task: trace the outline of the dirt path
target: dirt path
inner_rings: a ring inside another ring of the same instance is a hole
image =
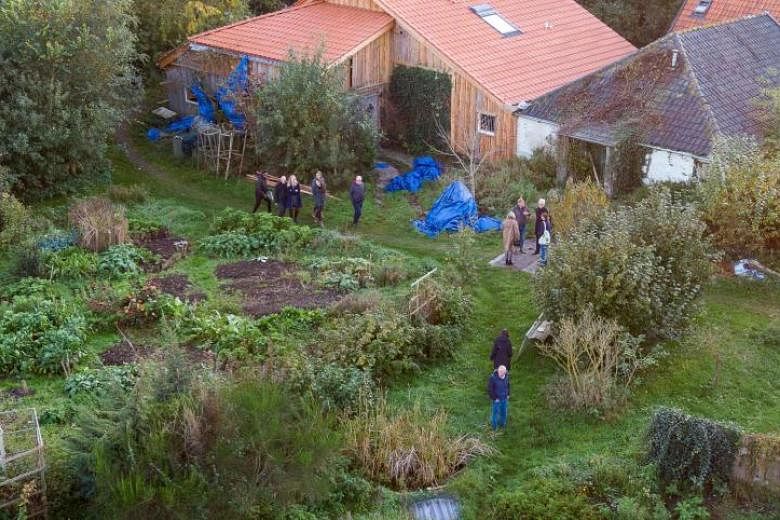
[[[152,176],[159,178],[166,178],[167,174],[163,169],[145,159],[141,153],[134,147],[129,132],[129,121],[125,120],[119,127],[116,132],[115,137],[117,144],[124,152],[131,163],[138,169]]]

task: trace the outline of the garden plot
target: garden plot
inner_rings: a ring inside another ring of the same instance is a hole
[[[153,286],[160,290],[160,292],[174,296],[185,302],[192,303],[196,303],[206,299],[206,294],[200,291],[194,290],[193,286],[190,282],[187,275],[183,274],[171,274],[164,276],[151,278],[147,283],[149,286]]]
[[[158,257],[159,261],[144,266],[144,270],[154,272],[158,272],[167,269],[177,261],[185,256],[189,250],[189,242],[183,238],[171,235],[167,229],[161,229],[152,233],[148,233],[135,238],[133,241],[135,245],[148,250]]]
[[[276,313],[287,307],[308,309],[326,306],[340,299],[340,294],[334,290],[317,288],[298,279],[295,274],[298,269],[295,265],[278,261],[268,261],[250,260],[220,265],[216,270],[217,279],[225,280],[222,286],[225,290],[241,292],[244,297],[243,309],[248,314],[255,317]]]
[[[135,363],[152,356],[154,352],[153,348],[142,345],[134,345],[125,340],[122,340],[100,354],[101,360],[104,366],[118,366]]]

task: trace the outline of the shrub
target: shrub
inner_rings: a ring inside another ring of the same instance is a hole
[[[215,362],[224,365],[228,362],[244,362],[250,359],[259,359],[266,351],[267,337],[260,330],[256,322],[248,318],[231,314],[224,314],[217,311],[209,312],[198,311],[185,320],[182,331],[188,340],[196,343],[200,348],[211,350],[215,355]]]
[[[138,237],[154,236],[156,234],[166,229],[157,219],[138,217],[130,217],[128,220],[128,225],[129,231],[133,236]]]
[[[377,129],[355,94],[345,91],[343,68],[329,66],[319,53],[310,57],[291,56],[280,69],[278,75],[263,85],[257,95],[257,149],[259,157],[267,164],[274,164],[293,173],[305,176],[318,169],[326,173],[331,185],[344,185],[355,173],[370,169],[374,159],[379,138]]]
[[[122,204],[137,204],[145,202],[149,195],[148,191],[143,185],[135,185],[125,186],[112,184],[108,189],[106,194],[111,201]]]
[[[76,202],[70,209],[68,217],[71,224],[78,230],[80,238],[80,244],[84,247],[96,252],[102,251],[113,245],[123,244],[128,241],[128,224],[123,207],[114,205],[107,199],[99,197],[93,197]]]
[[[676,485],[682,489],[692,487],[699,490],[704,487],[728,483],[741,433],[736,427],[715,422],[707,419],[690,416],[679,410],[663,408],[655,412],[648,431],[649,457],[657,466],[659,478],[664,485]]]
[[[576,182],[570,179],[558,200],[547,200],[550,204],[554,205],[553,216],[554,229],[557,235],[564,235],[574,230],[579,223],[597,216],[609,206],[609,201],[604,191],[589,179],[581,182]]]
[[[374,397],[374,384],[368,371],[352,367],[344,367],[331,363],[320,363],[313,357],[304,367],[300,367],[291,374],[291,383],[301,392],[311,392],[324,411],[338,411],[348,415],[356,413],[359,408],[361,402],[372,402]]]
[[[684,330],[697,308],[697,301],[703,286],[710,276],[712,255],[705,228],[691,205],[675,202],[668,191],[658,190],[636,206],[619,208],[581,226],[554,247],[547,267],[539,272],[535,280],[535,290],[545,314],[554,321],[581,315],[585,308],[591,306],[596,315],[615,320],[631,334],[652,340],[677,336]]]
[[[12,274],[18,278],[35,277],[44,276],[45,270],[43,255],[36,246],[23,245],[14,249],[11,258],[11,266],[10,270]]]
[[[95,253],[88,251],[78,247],[70,247],[47,255],[44,262],[46,271],[48,275],[51,279],[81,279],[90,277],[97,274],[99,262],[98,257]]]
[[[30,234],[38,230],[43,225],[39,222],[36,222],[28,208],[12,195],[2,191],[2,187],[0,187],[0,250],[4,250],[9,247],[18,245],[29,240]]]
[[[777,174],[780,169],[780,158],[774,160],[752,161],[745,165],[736,164],[729,167],[722,178],[712,175],[701,185],[703,218],[709,229],[714,243],[732,258],[757,257],[773,263],[777,261],[777,252],[780,248],[780,178]]]
[[[476,198],[483,213],[497,215],[502,218],[512,208],[516,205],[518,198],[522,196],[526,201],[532,200],[537,192],[537,188],[530,179],[531,175],[528,160],[515,157],[502,160],[480,174],[480,181],[477,186]]]
[[[532,156],[527,161],[529,179],[539,191],[543,192],[552,188],[556,185],[557,173],[557,160],[552,149],[548,147],[545,147],[534,150]]]
[[[488,516],[496,520],[512,518],[526,518],[538,520],[600,520],[602,516],[594,505],[590,504],[587,497],[570,484],[556,479],[541,479],[537,478],[524,483],[519,489],[498,494]]]
[[[119,322],[125,325],[140,326],[156,322],[164,317],[176,320],[182,318],[188,314],[188,306],[176,297],[161,292],[158,287],[147,282],[142,286],[135,285],[118,303],[120,310]]]
[[[134,385],[139,370],[133,365],[124,365],[120,366],[112,366],[95,369],[88,369],[80,371],[70,375],[65,381],[64,387],[67,395],[71,398],[84,394],[95,396],[104,393],[108,387],[116,386],[125,391],[131,390]]]
[[[55,293],[55,288],[52,282],[47,279],[32,277],[27,277],[10,284],[0,287],[0,298],[11,300],[17,297],[22,297],[35,296],[44,299],[51,299]]]
[[[48,234],[42,237],[37,241],[37,245],[40,250],[46,253],[58,252],[74,246],[78,241],[78,233],[74,230],[69,231],[59,231]]]
[[[391,121],[391,136],[411,153],[421,153],[429,151],[430,147],[442,147],[439,125],[448,133],[450,122],[450,108],[451,80],[449,74],[416,67],[398,66],[393,69],[390,81],[389,90],[390,106],[393,112],[393,118],[385,118]]]
[[[567,317],[561,319],[553,343],[539,343],[538,347],[542,354],[553,359],[560,369],[564,371],[564,380],[560,383],[564,387],[553,393],[555,405],[577,409],[608,409],[620,403],[626,397],[637,372],[655,363],[656,355],[645,355],[640,349],[640,339],[631,337],[615,321],[592,315],[591,309],[587,309],[577,320]]]
[[[332,307],[332,311],[337,315],[341,316],[351,314],[360,314],[377,311],[384,302],[382,295],[378,290],[368,290],[347,294],[342,298]]]
[[[150,255],[146,252],[135,246],[127,244],[112,246],[99,255],[98,264],[98,270],[101,274],[110,278],[123,278],[137,274],[141,272],[141,263],[150,259]]]
[[[315,279],[322,285],[346,291],[354,291],[369,286],[373,280],[371,273],[371,262],[362,258],[334,258],[310,257],[303,260],[303,265],[314,272]]]
[[[42,300],[32,298],[18,298],[0,314],[0,372],[4,375],[21,372],[33,372],[43,374],[67,373],[85,353],[84,346],[87,330],[87,323],[83,315],[76,309],[51,300]]]
[[[384,399],[380,399],[376,406],[365,409],[346,424],[347,454],[368,478],[399,490],[412,490],[439,484],[445,479],[477,457],[493,454],[493,450],[476,438],[467,436],[453,437],[446,433],[447,414],[440,410],[432,414],[423,411],[419,403],[410,409],[390,415]]]

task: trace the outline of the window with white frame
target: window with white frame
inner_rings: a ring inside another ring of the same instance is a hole
[[[479,112],[478,115],[478,119],[477,124],[479,133],[489,135],[495,135],[496,129],[496,116],[492,114],[483,113]]]
[[[189,87],[184,87],[184,92],[185,102],[189,104],[198,105],[198,100]]]

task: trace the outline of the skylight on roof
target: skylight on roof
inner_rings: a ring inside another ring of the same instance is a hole
[[[500,15],[493,7],[488,4],[479,4],[470,7],[471,11],[479,16],[488,24],[505,37],[521,34],[520,30]]]
[[[698,15],[704,15],[709,9],[713,0],[700,0],[693,12],[693,14]]]

